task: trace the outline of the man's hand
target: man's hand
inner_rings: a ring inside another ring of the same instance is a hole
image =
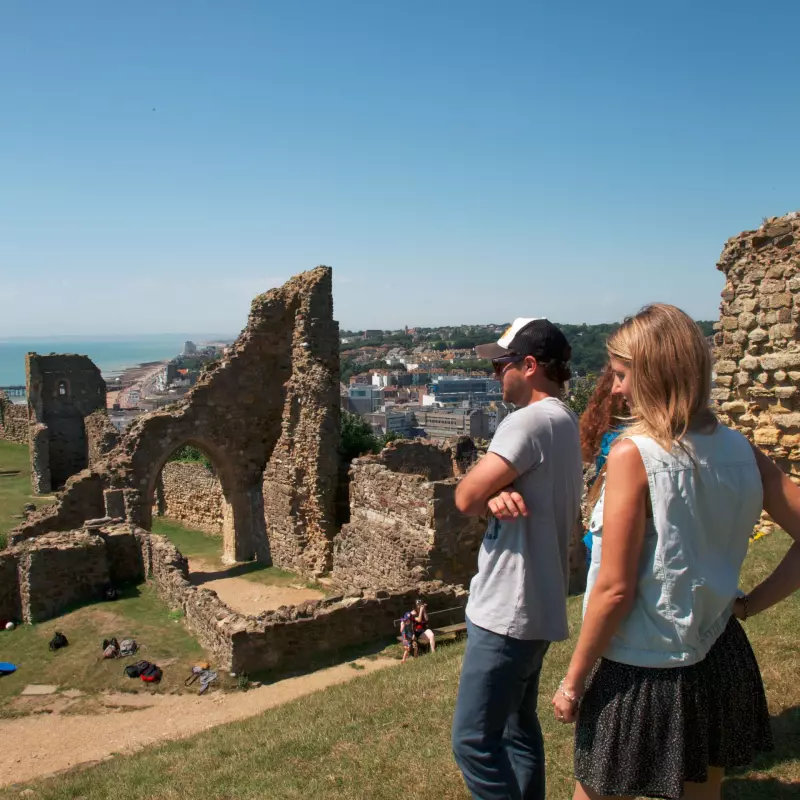
[[[480,460],[458,484],[456,488],[455,500],[456,506],[460,512],[469,516],[482,516],[485,512],[489,498],[493,497],[498,493],[509,488],[519,473],[507,460],[492,452],[490,452]]]
[[[507,521],[514,519],[520,516],[527,517],[529,512],[521,495],[512,489],[504,489],[489,498],[488,503],[489,510],[498,520]]]

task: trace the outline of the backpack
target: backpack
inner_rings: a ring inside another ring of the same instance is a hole
[[[124,669],[124,674],[130,678],[139,678],[144,670],[150,668],[152,665],[147,661],[140,661],[135,664],[128,665]]]
[[[138,649],[138,645],[134,639],[123,639],[119,646],[119,655],[122,657],[128,657],[134,655]]]
[[[120,648],[116,638],[113,638],[109,640],[103,640],[103,658],[117,658],[120,654]]]
[[[142,671],[140,676],[142,681],[152,683],[159,683],[162,677],[162,670],[156,665],[151,663]]]
[[[55,632],[54,636],[49,643],[49,649],[52,651],[68,646],[69,643],[66,637],[60,632]]]

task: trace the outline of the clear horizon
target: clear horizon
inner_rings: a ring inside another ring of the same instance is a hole
[[[334,315],[344,330],[463,324],[460,320],[544,316],[571,324],[614,322],[652,301],[675,302],[696,319],[717,319],[723,277],[714,267],[727,238],[800,207],[800,161],[793,156],[800,115],[798,91],[800,3],[776,0],[765,14],[743,0],[674,3],[540,4],[517,0],[491,5],[479,0],[377,4],[362,0],[284,4],[245,0],[227,8],[206,0],[187,5],[143,0],[134,7],[78,0],[49,6],[47,15],[31,4],[9,4],[0,31],[0,68],[11,77],[2,90],[4,123],[0,128],[0,337],[138,335],[143,331],[242,330],[253,297],[320,263],[334,267]]]

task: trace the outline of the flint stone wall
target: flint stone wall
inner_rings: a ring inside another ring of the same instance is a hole
[[[770,456],[796,483],[800,482],[800,351],[800,212],[768,220],[757,230],[745,232],[728,240],[716,266],[726,277],[720,309],[720,318],[715,336],[715,387],[711,393],[722,421],[743,433]]]
[[[28,444],[28,413],[27,406],[22,404],[15,404],[10,401],[4,392],[0,391],[0,439],[19,444]]]
[[[219,478],[214,471],[201,463],[177,462],[166,462],[156,487],[156,503],[154,513],[180,522],[191,528],[221,535],[223,528],[223,509],[224,499]]]
[[[40,622],[51,618],[77,604],[101,599],[103,591],[110,581],[104,543],[101,537],[84,532],[50,534],[14,547],[2,555],[16,560],[19,604],[19,615],[25,623]]]
[[[477,554],[485,529],[485,521],[463,516],[455,507],[456,480],[453,476],[453,458],[449,448],[422,442],[391,442],[379,455],[363,457],[352,462],[350,492],[351,518],[334,540],[334,564],[332,579],[336,585],[344,587],[398,587],[429,580],[441,580],[449,584],[467,584],[477,569]]]

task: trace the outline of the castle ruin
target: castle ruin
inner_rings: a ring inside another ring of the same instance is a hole
[[[712,394],[722,420],[743,433],[772,458],[796,483],[800,481],[800,327],[800,211],[767,220],[759,229],[742,233],[728,240],[723,250],[717,267],[726,277],[715,338],[715,387]]]

